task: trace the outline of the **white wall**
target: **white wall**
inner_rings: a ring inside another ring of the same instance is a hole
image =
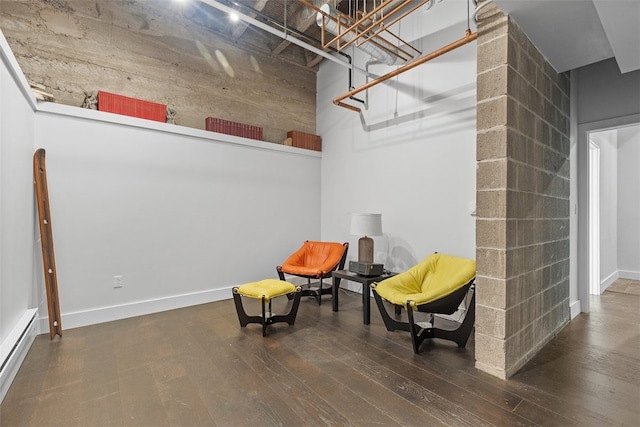
[[[33,106],[25,97],[15,76],[11,72],[10,59],[2,54],[0,66],[0,227],[0,342],[5,338],[25,309],[32,307],[33,249],[34,218],[32,161],[34,136],[33,125]]]
[[[307,150],[219,135],[208,132],[61,105],[42,104],[36,117],[36,142],[46,150],[48,176],[63,326],[71,327],[231,297],[231,287],[245,282],[277,277],[275,268],[306,239],[318,239],[320,235],[320,154]],[[117,275],[123,275],[123,288],[114,289],[112,278]]]
[[[331,100],[347,91],[347,71],[329,61],[322,61],[318,75],[317,130],[323,138],[322,187],[322,239],[350,242],[349,259],[357,259],[357,236],[349,236],[350,212],[373,212],[382,214],[384,236],[375,237],[375,261],[384,263],[386,268],[401,272],[434,251],[475,258],[475,218],[470,214],[475,205],[476,181],[476,124],[475,120],[476,44],[472,43],[355,96],[368,99],[369,103],[361,121],[358,113],[333,105]],[[403,21],[402,30],[417,37],[420,31],[435,31],[438,35],[422,39],[420,44],[425,54],[462,37],[466,28],[466,21],[452,24],[458,18],[465,18],[465,2],[444,2],[435,5],[429,14],[418,12]],[[369,68],[374,74],[381,75],[396,68],[377,65]],[[364,69],[365,54],[355,51],[355,62]],[[354,87],[364,83],[363,75],[355,74]]]
[[[617,129],[590,133],[590,138],[600,149],[600,174],[599,187],[600,201],[599,205],[600,225],[600,275],[601,289],[603,290],[617,278],[618,240],[618,227],[617,223],[618,213],[618,181],[617,164],[618,160],[617,147]]]
[[[70,328],[196,304],[231,298],[231,287],[250,281],[277,277],[275,268],[306,239],[320,239],[320,152],[301,149],[51,103],[36,104],[27,82],[4,38],[0,32],[0,364],[0,402],[36,335],[48,331],[47,308],[34,197],[32,156],[36,148],[45,148],[49,193],[63,331]],[[123,288],[113,289],[114,275],[123,275]]]
[[[618,216],[617,265],[620,277],[625,278],[640,280],[640,151],[640,125],[621,128],[617,132],[618,162],[617,166],[618,176]]]
[[[13,378],[24,354],[19,354],[18,342],[33,318],[32,309],[36,306],[34,285],[34,212],[32,159],[34,139],[34,130],[33,126],[35,102],[27,89],[28,85],[22,74],[16,71],[17,63],[6,42],[4,37],[0,31],[0,368],[0,401]]]

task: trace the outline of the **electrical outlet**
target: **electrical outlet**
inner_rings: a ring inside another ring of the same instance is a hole
[[[113,285],[114,289],[117,288],[122,288],[123,286],[123,276],[121,275],[116,275],[114,276],[113,277]]]

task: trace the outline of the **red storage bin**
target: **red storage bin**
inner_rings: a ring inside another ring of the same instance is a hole
[[[135,117],[162,122],[166,122],[166,105],[138,99],[115,94],[103,91],[98,91],[98,110],[108,112]]]

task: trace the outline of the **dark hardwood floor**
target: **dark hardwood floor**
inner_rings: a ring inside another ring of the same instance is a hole
[[[371,326],[363,326],[360,295],[341,293],[339,313],[332,313],[329,295],[319,307],[311,297],[302,299],[296,325],[275,324],[263,339],[259,324],[240,329],[232,300],[224,301],[65,331],[62,339],[49,340],[48,335],[38,336],[0,408],[0,426],[156,426],[201,425],[234,426],[303,426],[328,425],[361,426],[530,426],[640,426],[640,296],[609,292],[591,299],[592,313],[579,315],[521,371],[506,382],[474,369],[474,338],[463,350],[442,339],[423,344],[423,353],[414,356],[408,332],[387,332],[373,303]],[[273,307],[281,308],[288,300],[278,297]],[[248,310],[259,307],[246,299]]]

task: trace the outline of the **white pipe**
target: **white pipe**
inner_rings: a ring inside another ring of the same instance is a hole
[[[482,8],[483,8],[489,4],[493,0],[478,0],[476,3],[476,7],[473,16],[475,22],[477,23],[478,21],[478,15]]]

